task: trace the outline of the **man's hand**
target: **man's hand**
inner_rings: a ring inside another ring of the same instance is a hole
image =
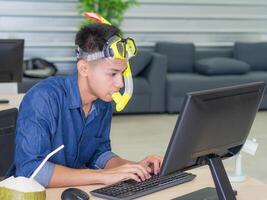
[[[162,162],[162,158],[158,156],[154,155],[150,155],[152,156],[148,156],[140,162],[136,162],[125,160],[119,157],[114,157],[110,160],[108,162],[105,168],[105,169],[99,171],[100,177],[101,175],[101,180],[100,182],[104,184],[112,184],[121,181],[129,179],[133,179],[139,182],[151,178],[151,173],[157,174],[161,171],[160,170]]]
[[[150,178],[151,177],[148,171],[147,172],[147,168],[140,164],[132,164],[128,163],[130,164],[124,164],[118,167],[106,169],[99,171],[102,177],[101,179],[102,181],[101,182],[105,184],[112,184],[121,181],[129,179],[133,179],[137,181],[138,182],[143,181]]]
[[[163,160],[161,157],[154,155],[149,155],[151,156],[147,156],[146,158],[139,162],[139,164],[143,166],[146,170],[147,171],[151,174],[152,173],[157,174],[161,171],[160,170]]]

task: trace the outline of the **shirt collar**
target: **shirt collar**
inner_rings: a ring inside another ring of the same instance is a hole
[[[82,107],[82,103],[79,90],[78,83],[78,75],[76,71],[75,73],[71,75],[66,78],[65,83],[67,91],[68,104],[70,109],[80,108]],[[107,104],[107,103],[99,99],[98,99],[94,101],[92,107],[93,108],[97,110],[105,108],[105,104]]]

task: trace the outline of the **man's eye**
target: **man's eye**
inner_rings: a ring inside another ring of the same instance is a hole
[[[116,76],[117,73],[111,73],[111,76]]]

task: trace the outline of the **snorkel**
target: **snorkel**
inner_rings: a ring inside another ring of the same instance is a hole
[[[124,93],[122,94],[119,92],[115,92],[112,94],[112,98],[116,105],[116,111],[119,112],[123,110],[129,101],[132,95],[133,91],[133,84],[132,75],[130,67],[129,60],[132,57],[136,55],[136,47],[133,39],[129,38],[125,39],[123,39],[117,36],[114,37],[116,38],[111,37],[112,41],[108,41],[107,44],[109,48],[105,48],[103,49],[107,51],[98,52],[91,54],[84,52],[78,50],[78,56],[83,57],[84,57],[88,60],[94,60],[100,58],[107,57],[111,57],[121,59],[127,59],[127,66],[124,72],[123,71],[124,85]],[[97,23],[101,23],[109,25],[111,25],[111,23],[109,22],[101,16],[95,13],[90,12],[86,12],[85,11],[84,16],[91,20],[92,20]],[[124,50],[123,56],[122,53],[117,49],[122,49],[117,47],[120,45]]]

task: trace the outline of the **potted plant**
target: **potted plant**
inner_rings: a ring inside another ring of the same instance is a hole
[[[79,0],[79,7],[80,13],[87,12],[95,12],[101,15],[102,16],[114,25],[119,27],[124,17],[125,11],[130,7],[134,5],[137,5],[137,0]],[[86,20],[83,24],[84,25],[92,22],[89,21],[91,20]]]

